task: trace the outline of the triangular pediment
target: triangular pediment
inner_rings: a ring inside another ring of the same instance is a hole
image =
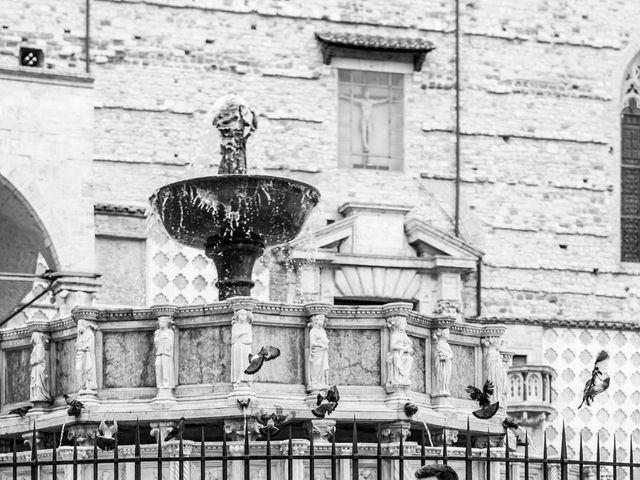
[[[415,218],[410,218],[405,221],[405,234],[410,245],[415,248],[418,253],[421,257],[446,256],[462,259],[476,260],[483,256],[483,252],[473,247],[464,241],[445,232],[420,219]]]
[[[356,216],[350,216],[330,224],[316,231],[312,235],[312,239],[306,238],[301,238],[293,241],[289,245],[295,249],[312,246],[319,249],[334,249],[342,242],[352,237],[354,232],[354,225],[356,220]]]

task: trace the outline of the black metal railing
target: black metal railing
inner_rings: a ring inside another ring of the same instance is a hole
[[[159,432],[157,445],[141,445],[139,421],[135,426],[135,445],[118,447],[117,440],[113,451],[105,452],[99,451],[95,438],[92,446],[73,446],[43,450],[38,448],[38,433],[34,424],[29,451],[18,452],[15,436],[12,443],[12,453],[0,455],[0,473],[3,479],[21,480],[29,473],[31,480],[43,479],[43,469],[47,469],[46,479],[102,480],[101,472],[108,472],[111,479],[120,480],[121,466],[126,465],[129,469],[125,480],[151,478],[163,480],[164,465],[170,464],[169,480],[248,480],[261,479],[294,480],[315,479],[320,466],[325,480],[359,480],[363,478],[382,480],[395,480],[413,477],[413,469],[428,463],[450,464],[458,471],[461,479],[472,480],[528,480],[532,478],[569,480],[586,478],[586,472],[590,469],[590,478],[615,480],[640,478],[640,464],[633,461],[633,439],[629,440],[629,459],[624,462],[618,461],[615,436],[613,442],[612,461],[605,461],[600,459],[600,440],[597,436],[596,460],[584,460],[582,435],[579,440],[579,456],[577,460],[568,458],[565,429],[563,425],[559,456],[549,457],[546,433],[541,456],[530,456],[527,440],[522,453],[510,452],[508,434],[502,447],[491,447],[493,438],[487,433],[485,448],[472,448],[472,434],[467,423],[465,446],[459,447],[443,446],[435,447],[425,445],[425,429],[420,432],[420,442],[406,442],[399,435],[399,441],[391,444],[381,443],[379,426],[377,443],[359,444],[357,423],[354,418],[351,443],[336,443],[335,434],[330,442],[314,443],[313,435],[307,440],[293,439],[291,425],[286,440],[273,442],[267,432],[266,441],[251,441],[245,425],[244,442],[229,442],[224,434],[221,442],[205,442],[205,424],[200,427],[200,441],[180,440],[163,444]],[[143,465],[153,468],[154,476],[143,476]],[[275,462],[279,462],[279,476],[272,471]],[[257,465],[266,476],[255,477]],[[217,469],[214,476],[207,475],[208,467]],[[164,451],[169,445],[175,453],[167,455]],[[364,477],[360,476],[365,466],[368,473]],[[294,444],[299,447],[303,441],[306,448],[294,448]],[[185,455],[186,443],[191,451]]]

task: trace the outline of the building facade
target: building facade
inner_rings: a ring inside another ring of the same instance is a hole
[[[215,173],[219,159],[217,135],[210,123],[213,100],[233,90],[241,94],[258,114],[258,129],[248,142],[249,172],[287,176],[310,183],[323,195],[303,234],[289,246],[268,253],[255,268],[253,296],[263,301],[288,303],[325,302],[340,306],[378,305],[396,301],[411,302],[420,315],[448,312],[460,321],[508,325],[503,352],[513,356],[508,393],[511,412],[529,424],[539,449],[543,429],[556,452],[562,423],[566,424],[570,451],[575,452],[582,433],[587,457],[595,455],[596,435],[600,436],[602,458],[610,458],[615,435],[619,459],[629,454],[629,438],[640,443],[639,303],[640,243],[638,203],[640,38],[629,20],[640,15],[640,6],[632,2],[479,0],[463,2],[285,2],[160,0],[155,2],[97,0],[63,1],[11,1],[2,5],[0,40],[0,184],[3,249],[0,271],[28,273],[48,269],[78,274],[58,280],[55,304],[38,302],[5,326],[66,316],[74,305],[86,304],[93,295],[99,308],[128,308],[164,304],[187,307],[216,301],[215,269],[202,252],[179,247],[146,218],[148,198],[156,188],[172,181]],[[611,387],[588,408],[577,409],[596,354],[603,348],[610,353]],[[2,279],[3,317],[30,292],[32,284]]]

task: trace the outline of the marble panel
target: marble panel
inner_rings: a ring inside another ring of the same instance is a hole
[[[475,385],[476,382],[475,377],[476,370],[475,359],[475,348],[471,346],[460,345],[454,344],[450,344],[453,352],[453,373],[451,378],[450,387],[451,395],[456,398],[460,398],[469,399],[468,395],[465,390],[468,385]]]
[[[6,384],[5,397],[6,403],[12,403],[28,401],[30,394],[30,360],[31,348],[22,348],[18,349],[13,349],[5,351],[6,375]]]
[[[412,383],[411,390],[422,393],[426,393],[425,384],[425,339],[420,337],[410,336],[413,344],[414,352],[413,356],[414,360],[411,372],[411,377]]]
[[[230,356],[231,330],[230,326],[207,326],[209,327],[186,328],[179,330],[179,352],[178,385],[190,385],[208,383],[230,383],[230,369],[231,363]]]
[[[155,386],[155,351],[153,343],[153,331],[114,333],[104,333],[103,364],[104,371],[103,382],[104,388],[129,387],[150,387]]]
[[[305,362],[304,353],[304,330],[300,328],[295,328],[276,326],[267,326],[255,325],[253,329],[253,350],[258,351],[262,345],[273,345],[280,349],[281,353],[280,357],[264,364],[260,371],[254,377],[254,381],[293,384],[304,384],[304,366]]]
[[[67,394],[71,394],[77,390],[76,384],[75,367],[75,348],[76,338],[64,340],[55,343],[55,370],[56,378],[54,396],[60,396]]]
[[[327,334],[330,341],[329,379],[331,384],[346,385],[381,385],[381,349],[380,345],[381,339],[380,329],[327,329]]]

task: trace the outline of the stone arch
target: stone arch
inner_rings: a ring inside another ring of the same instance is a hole
[[[6,177],[0,175],[0,246],[0,271],[4,272],[25,273],[34,273],[39,253],[43,256],[51,269],[55,270],[59,269],[59,260],[50,236],[41,218],[28,200]],[[0,280],[0,318],[7,316],[24,297],[31,291],[33,284],[28,282]]]

